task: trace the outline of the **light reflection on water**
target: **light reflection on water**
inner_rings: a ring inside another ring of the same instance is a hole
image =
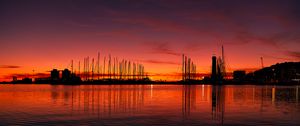
[[[299,87],[297,86],[254,86],[250,85],[244,86],[222,86],[200,85],[101,85],[83,85],[79,86],[47,85],[0,85],[0,125],[103,125],[290,125],[300,125]]]

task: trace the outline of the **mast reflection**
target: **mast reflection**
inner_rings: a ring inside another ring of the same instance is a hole
[[[72,86],[68,88],[60,89],[64,91],[59,91],[58,87],[52,87],[56,89],[52,91],[51,94],[53,102],[59,101],[56,99],[62,98],[65,105],[70,105],[72,113],[80,113],[84,112],[85,115],[95,116],[97,114],[98,118],[102,117],[109,117],[113,115],[118,115],[124,113],[134,113],[140,111],[144,103],[144,99],[145,89],[144,85],[115,85],[97,86],[90,85],[86,86]],[[70,97],[72,99],[69,101]]]
[[[222,125],[224,121],[225,104],[225,86],[222,86],[218,85],[216,86],[212,86],[212,95],[211,99],[212,107],[212,119],[217,121],[221,123]]]
[[[288,107],[292,105],[298,106],[299,97],[298,86],[291,87],[283,86],[254,86],[250,85],[241,87],[228,85],[224,86],[214,85],[148,85],[92,85],[70,86],[59,86],[51,86],[51,93],[43,95],[48,95],[52,101],[52,109],[61,109],[68,113],[75,118],[94,118],[98,119],[119,118],[130,116],[150,116],[154,118],[158,115],[165,117],[173,116],[176,120],[181,120],[185,123],[193,123],[193,121],[201,120],[205,120],[209,122],[209,124],[222,124],[229,123],[231,122],[225,119],[225,111],[228,116],[227,118],[241,118],[239,114],[244,113],[254,113],[260,116],[273,115],[269,113],[277,112],[277,108]],[[283,105],[288,102],[295,103],[288,106]],[[238,112],[232,109],[238,109]]]
[[[191,109],[195,109],[196,107],[196,86],[194,85],[183,85],[182,88],[182,113],[183,119],[185,119],[190,115]]]

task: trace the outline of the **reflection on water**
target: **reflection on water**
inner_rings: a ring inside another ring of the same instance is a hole
[[[212,119],[222,122],[221,123],[222,125],[224,120],[225,98],[225,92],[224,88],[223,88],[220,86],[213,86],[212,93]]]
[[[56,85],[58,86],[46,85],[0,85],[0,125],[54,125],[58,124],[67,125],[162,125],[299,125],[300,110],[299,101],[299,86],[222,86],[200,85],[92,85],[70,86]]]
[[[53,103],[59,102],[59,100],[63,100],[64,104],[68,104],[73,114],[77,112],[82,112],[88,115],[97,115],[98,118],[105,117],[109,117],[113,115],[116,116],[120,116],[120,113],[132,113],[140,111],[144,103],[145,86],[143,85],[138,86],[134,85],[123,86],[119,85],[100,86],[96,86],[90,85],[92,86],[52,86],[51,93],[51,99]]]

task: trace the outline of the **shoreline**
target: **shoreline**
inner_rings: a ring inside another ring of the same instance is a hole
[[[178,81],[150,81],[142,82],[144,81],[128,82],[125,81],[123,82],[103,81],[101,82],[94,82],[82,81],[84,82],[76,83],[33,83],[22,83],[4,82],[0,82],[0,84],[17,84],[15,85],[22,84],[30,84],[39,85],[43,84],[52,85],[213,85],[217,86],[228,85],[265,85],[286,86],[296,85],[300,85],[300,83],[298,82],[292,82],[282,83],[284,82],[278,83],[270,83],[252,82],[234,82],[230,81],[219,83],[213,83],[201,81],[186,82]]]

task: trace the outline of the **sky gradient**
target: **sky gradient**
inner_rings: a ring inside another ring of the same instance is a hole
[[[68,68],[71,60],[77,62],[87,56],[96,58],[99,51],[102,58],[110,54],[121,59],[127,59],[144,64],[147,72],[154,75],[169,75],[180,72],[181,54],[184,53],[193,59],[197,66],[197,73],[210,73],[211,59],[212,54],[220,55],[222,45],[224,45],[227,71],[231,71],[239,69],[252,70],[260,68],[260,57],[264,57],[264,65],[268,66],[279,62],[294,61],[300,61],[300,2],[296,0],[283,0],[279,1],[261,0],[228,0],[224,1],[212,0],[207,1],[203,0],[162,0],[158,1],[150,0],[111,0],[103,1],[53,0],[49,1],[31,0],[0,0],[0,7],[0,80],[11,80],[11,74],[32,74],[32,69],[37,73],[45,73],[54,68],[62,69]]]

